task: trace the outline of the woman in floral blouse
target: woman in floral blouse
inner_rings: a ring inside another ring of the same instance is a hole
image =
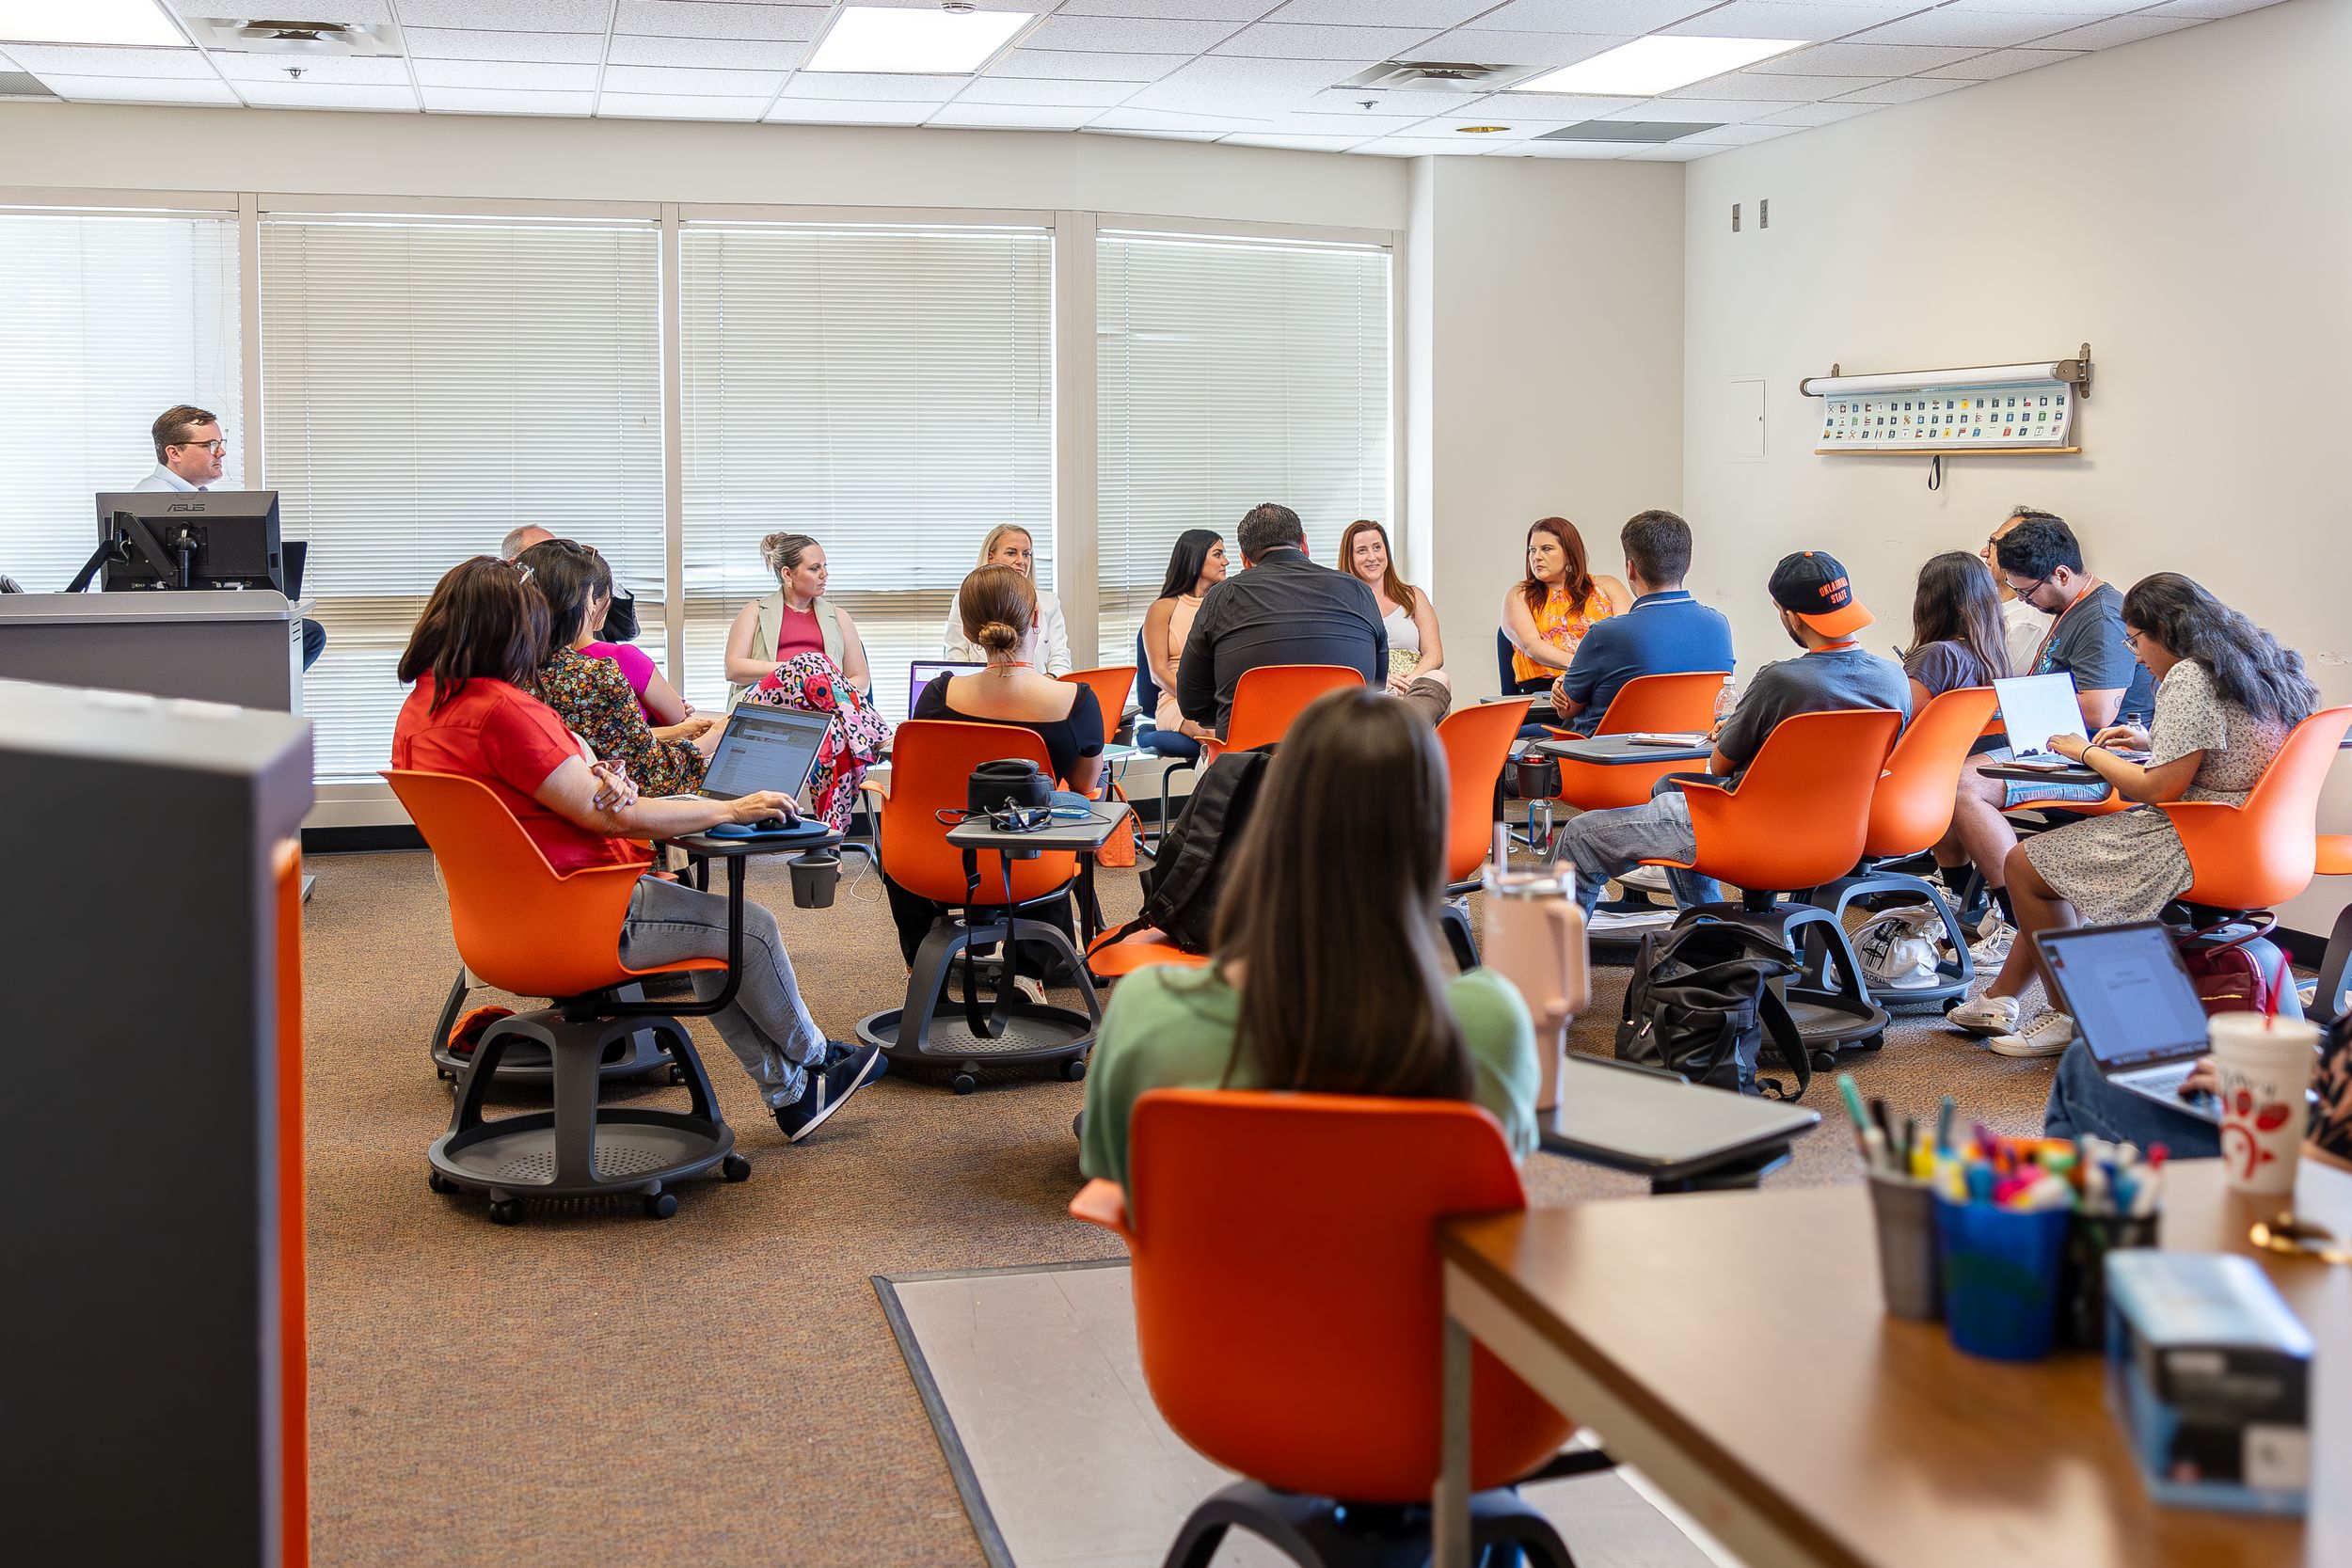
[[[530,570],[550,610],[549,656],[528,689],[560,716],[566,727],[585,739],[598,757],[618,763],[644,796],[691,793],[701,784],[718,732],[714,718],[691,714],[679,725],[649,727],[628,679],[616,663],[581,655],[579,648],[592,641],[612,596],[611,570],[592,547],[558,538],[532,546],[516,559]]]

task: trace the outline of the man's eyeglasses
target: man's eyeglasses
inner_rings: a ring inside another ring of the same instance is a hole
[[[510,567],[518,573],[521,581],[528,582],[533,578],[534,568],[517,560],[503,558],[492,558],[499,560],[501,564]]]
[[[225,439],[216,439],[206,442],[187,442],[168,443],[167,445],[180,448],[196,448],[207,451],[215,457],[224,453],[226,447]]]
[[[2135,654],[2138,653],[2139,645],[2144,635],[2126,626],[2124,633],[2124,639],[2128,649]]]
[[[2018,598],[2030,601],[2032,595],[2048,583],[2049,578],[2045,577],[2020,583],[2015,578],[2005,577],[2004,580],[2013,594]]]

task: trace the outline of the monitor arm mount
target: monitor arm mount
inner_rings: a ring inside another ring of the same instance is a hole
[[[65,591],[71,594],[84,593],[108,561],[132,562],[135,550],[155,572],[160,585],[185,590],[190,580],[195,544],[188,531],[183,530],[171,553],[144,520],[126,511],[114,514],[112,534],[102,542]]]

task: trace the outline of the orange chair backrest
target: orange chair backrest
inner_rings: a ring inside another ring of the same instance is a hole
[[[1279,741],[1296,716],[1318,696],[1345,686],[1364,684],[1361,672],[1349,667],[1327,665],[1261,666],[1245,672],[1238,681],[1224,750],[1246,750]]]
[[[1485,1110],[1463,1102],[1235,1091],[1152,1090],[1137,1100],[1131,1118],[1129,1198],[1135,1305],[1143,1369],[1161,1413],[1188,1443],[1216,1462],[1278,1488],[1377,1503],[1426,1500],[1438,1469],[1441,1285],[1434,1226],[1443,1216],[1523,1209],[1525,1196],[1500,1127]],[[1571,1425],[1480,1349],[1474,1370],[1473,1483],[1480,1489],[1518,1478],[1558,1448]]]
[[[2172,819],[2190,860],[2193,880],[2182,900],[2218,909],[2247,911],[2269,909],[2305,890],[2317,865],[2316,816],[2319,795],[2329,767],[2352,720],[2352,705],[2318,710],[2292,730],[2242,806],[2217,802],[2173,802],[2160,806]]]
[[[1954,689],[1936,695],[1913,717],[1894,747],[1873,795],[1864,853],[1873,857],[1905,857],[1931,848],[1950,828],[1960,774],[1990,715],[1998,708],[1997,693],[1990,687]]]
[[[1796,891],[1819,886],[1851,870],[1861,857],[1873,795],[1902,718],[1892,710],[1856,709],[1804,713],[1782,721],[1768,737],[1733,793],[1698,786],[1686,791],[1697,846],[1697,863],[1705,873],[1748,890]]]
[[[630,865],[589,867],[559,877],[504,803],[485,785],[469,777],[420,771],[384,770],[384,775],[434,854],[445,885],[456,945],[463,963],[482,984],[520,995],[557,998],[590,994],[630,978],[619,957],[620,933],[629,900],[644,867]]]
[[[1724,672],[1645,675],[1627,681],[1614,694],[1593,733],[1597,736],[1624,734],[1638,731],[1682,733],[1709,731],[1714,721],[1714,707],[1729,673]]]
[[[918,896],[961,906],[967,892],[961,852],[946,843],[953,824],[939,821],[940,811],[962,812],[967,805],[969,775],[984,761],[1025,758],[1050,771],[1050,754],[1038,733],[1016,726],[955,721],[909,721],[897,727],[892,744],[890,791],[881,809],[879,831],[882,864],[893,880]],[[1065,851],[1010,863],[1012,901],[1019,904],[1045,896],[1075,876],[1076,857]],[[1005,901],[1002,857],[984,851],[978,858],[978,904],[995,908]]]
[[[1519,729],[1525,723],[1532,699],[1509,699],[1459,709],[1447,716],[1436,728],[1447,758],[1451,795],[1446,877],[1449,882],[1459,882],[1475,875],[1492,851],[1494,791]]]
[[[1073,672],[1060,677],[1063,681],[1087,685],[1093,690],[1100,711],[1105,740],[1119,728],[1124,714],[1127,699],[1136,683],[1136,667],[1132,664]]]

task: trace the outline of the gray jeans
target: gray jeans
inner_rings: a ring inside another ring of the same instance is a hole
[[[744,903],[742,976],[736,1000],[710,1019],[773,1110],[798,1101],[804,1085],[803,1065],[820,1057],[826,1042],[800,998],[793,972],[771,912],[748,899]],[[640,968],[691,958],[726,958],[728,945],[726,899],[721,895],[649,879],[638,882],[622,933],[620,954],[625,962]],[[707,1001],[717,994],[724,981],[722,973],[697,973],[691,977],[697,998]]]
[[[1638,806],[1581,813],[1565,826],[1554,858],[1570,858],[1578,872],[1577,898],[1589,916],[1601,895],[1603,883],[1646,860],[1690,861],[1695,853],[1695,840],[1686,799],[1678,787],[1663,783],[1649,801]],[[1723,890],[1714,879],[1670,867],[1668,874],[1678,904],[1683,906],[1722,901]]]
[[[1450,685],[1435,679],[1417,676],[1400,696],[1407,705],[1426,718],[1434,725],[1445,717],[1451,706],[1452,695]]]

